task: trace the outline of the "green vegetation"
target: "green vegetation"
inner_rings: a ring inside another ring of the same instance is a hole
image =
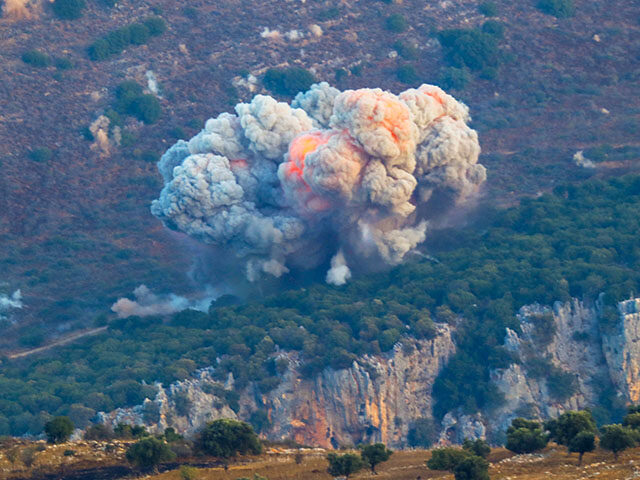
[[[55,0],[51,6],[55,15],[60,19],[67,20],[72,20],[80,18],[83,15],[83,11],[86,6],[85,0]]]
[[[527,420],[523,418],[515,418],[507,430],[507,439],[505,447],[515,453],[521,454],[524,453],[531,453],[542,449],[547,445],[548,441],[547,436],[542,429],[542,425],[538,422],[533,420]]]
[[[73,422],[67,416],[59,416],[54,418],[45,424],[44,429],[47,439],[49,443],[64,443],[69,439],[75,428]]]
[[[326,456],[329,463],[327,471],[334,477],[344,476],[347,480],[350,475],[359,471],[365,466],[365,464],[361,456],[352,453],[348,453],[341,455],[334,453],[330,453]]]
[[[432,457],[426,462],[429,469],[436,470],[441,470],[453,472],[456,480],[489,480],[488,470],[489,464],[485,458],[476,454],[475,451],[477,449],[486,456],[490,451],[486,451],[487,446],[485,442],[481,440],[473,442],[468,440],[464,440],[467,448],[461,449],[449,447],[432,450]]]
[[[27,64],[39,68],[43,68],[48,66],[51,64],[51,60],[49,56],[45,53],[38,50],[30,50],[23,53],[21,57],[22,61]]]
[[[465,439],[463,443],[463,449],[472,455],[478,456],[484,458],[488,457],[491,451],[489,444],[483,439],[477,439],[475,440]]]
[[[391,456],[394,452],[389,449],[382,443],[376,443],[376,444],[364,446],[361,451],[361,456],[364,464],[369,466],[373,474],[377,474],[374,468],[381,463],[386,462]]]
[[[150,470],[155,469],[158,464],[162,462],[174,459],[175,455],[164,440],[153,437],[147,437],[140,440],[128,448],[126,453],[126,457],[128,461],[143,470]]]
[[[443,48],[446,59],[455,67],[460,68],[466,67],[474,71],[484,71],[488,69],[498,69],[500,62],[500,51],[498,45],[499,41],[503,34],[503,29],[498,22],[488,21],[489,26],[485,29],[455,29],[443,30],[438,33],[438,38]]]
[[[3,361],[0,377],[0,426],[14,435],[41,432],[48,415],[68,415],[74,403],[98,411],[139,404],[155,395],[154,381],[169,383],[186,377],[199,368],[217,365],[215,376],[222,382],[233,372],[237,390],[254,381],[263,393],[275,387],[283,372],[274,360],[275,348],[297,351],[303,361],[302,372],[310,377],[325,368],[348,368],[359,354],[377,354],[391,349],[397,340],[409,345],[417,338],[434,338],[437,322],[457,322],[455,337],[458,349],[434,383],[435,418],[459,407],[469,413],[499,405],[502,399],[490,382],[490,371],[513,362],[503,345],[506,327],[520,331],[516,314],[518,307],[535,302],[549,305],[573,297],[595,299],[605,291],[601,329],[616,328],[616,302],[640,290],[640,217],[640,176],[628,176],[607,181],[593,180],[581,186],[556,187],[555,191],[535,199],[524,199],[520,206],[494,214],[482,231],[464,230],[441,234],[437,263],[428,260],[402,265],[392,270],[360,278],[341,288],[317,284],[244,304],[229,296],[219,298],[207,313],[187,310],[169,318],[151,317],[112,320],[106,332],[54,350],[55,355]],[[414,445],[427,444],[432,435],[427,419],[410,425]],[[237,410],[238,394],[213,383],[207,386],[223,402]]]
[[[139,22],[133,23],[110,32],[90,45],[88,51],[90,59],[94,61],[100,61],[119,54],[130,45],[141,45],[147,43],[152,37],[160,35],[166,30],[166,25],[163,19],[159,17],[151,17]]]
[[[595,434],[597,431],[596,425],[590,411],[585,410],[581,411],[570,411],[561,415],[556,419],[545,422],[545,429],[549,431],[549,439],[554,441],[559,444],[567,446],[569,452],[575,452],[579,453],[579,465],[581,464],[583,453],[595,450]]]
[[[398,80],[406,84],[414,84],[418,83],[419,78],[417,73],[414,67],[410,65],[403,65],[397,68],[396,73]]]
[[[53,153],[49,148],[45,147],[39,147],[30,151],[29,154],[30,159],[36,162],[41,163],[45,163],[49,161],[52,157]]]
[[[543,12],[547,14],[555,16],[558,18],[567,18],[573,16],[575,13],[575,8],[572,0],[540,0],[537,4],[537,8]]]
[[[415,420],[409,429],[408,436],[408,442],[410,447],[418,447],[429,448],[438,438],[437,428],[432,418],[423,417]]]
[[[618,424],[608,425],[602,427],[599,442],[600,447],[613,453],[616,461],[618,460],[618,454],[628,448],[635,446],[637,442],[637,437],[636,432],[629,428]]]
[[[480,4],[478,9],[480,13],[486,16],[487,17],[492,17],[497,16],[498,12],[498,8],[496,4],[492,1],[487,1]]]
[[[398,55],[406,60],[414,60],[418,58],[419,52],[418,47],[414,44],[405,42],[398,40],[393,44],[393,48],[397,51]]]
[[[447,90],[464,90],[471,79],[468,69],[464,68],[449,67],[442,70],[439,77],[438,84]]]
[[[408,27],[408,24],[406,19],[403,15],[399,14],[395,14],[388,16],[385,20],[385,28],[390,31],[396,33],[400,33],[406,31]]]
[[[288,68],[278,69],[272,68],[267,70],[263,79],[263,84],[266,89],[276,94],[287,96],[294,96],[299,92],[308,90],[316,80],[313,74],[304,68],[298,67],[292,67]]]
[[[132,115],[147,124],[155,123],[159,118],[161,114],[161,106],[157,98],[151,94],[144,94],[142,86],[133,81],[125,81],[118,85],[116,92],[115,112],[111,113],[111,117],[116,125],[121,121],[118,114],[127,114]],[[157,155],[152,152],[141,152],[139,156],[146,161],[152,161],[157,159]]]
[[[227,460],[239,454],[258,454],[262,451],[262,446],[257,436],[249,424],[235,420],[229,419],[219,419],[207,424],[199,434],[196,441],[196,445],[203,453],[221,458]]]
[[[595,433],[591,431],[581,431],[574,437],[572,439],[568,446],[570,452],[574,452],[579,453],[579,460],[578,465],[581,465],[582,460],[584,453],[589,452],[595,450]]]

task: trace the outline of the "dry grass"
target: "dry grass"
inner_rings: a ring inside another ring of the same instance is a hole
[[[565,450],[557,447],[550,447],[540,454],[528,455],[515,455],[504,449],[494,449],[489,459],[491,463],[490,474],[492,480],[537,480],[541,479],[568,480],[595,478],[601,480],[618,480],[640,478],[640,447],[622,453],[616,463],[610,453],[602,451],[585,454],[582,467],[577,465],[578,458],[576,454],[568,456]],[[255,472],[271,480],[328,480],[332,478],[326,471],[327,464],[323,454],[305,455],[304,461],[299,465],[295,464],[293,455],[271,455],[246,464],[233,466],[226,472],[221,468],[199,469],[196,478],[200,480],[235,480],[242,477],[252,477]],[[453,480],[453,475],[446,472],[430,471],[425,464],[430,455],[427,451],[401,451],[395,453],[390,460],[378,467],[379,474],[375,476],[364,470],[350,478],[357,479],[396,480],[415,480],[419,476],[423,479],[442,479]],[[155,480],[181,480],[179,471],[171,471],[152,477]]]
[[[640,447],[623,452],[616,463],[611,453],[600,450],[585,455],[582,466],[577,465],[577,454],[567,455],[565,448],[553,446],[538,454],[526,455],[516,455],[504,449],[494,449],[489,458],[491,463],[490,474],[492,480],[575,480],[579,479],[620,480],[640,478]],[[111,451],[106,451],[107,442],[73,442],[53,446],[38,442],[15,441],[0,448],[0,478],[4,480],[14,478],[29,478],[29,473],[62,472],[82,468],[123,464],[125,444],[111,443],[116,447]],[[318,450],[304,450],[301,464],[295,464],[295,455],[290,451],[273,452],[259,457],[244,458],[226,471],[222,468],[198,468],[195,479],[200,480],[234,480],[244,477],[252,478],[256,473],[271,480],[332,480],[327,471],[326,452]],[[357,479],[393,480],[440,479],[453,480],[453,474],[429,470],[424,463],[431,454],[427,451],[396,451],[389,461],[379,466],[376,477],[364,469],[350,478]],[[35,449],[33,465],[27,468],[19,457],[12,465],[7,454],[13,448],[20,454],[28,449]],[[144,478],[155,480],[182,480],[179,469]],[[74,456],[64,456],[64,450],[74,450]]]

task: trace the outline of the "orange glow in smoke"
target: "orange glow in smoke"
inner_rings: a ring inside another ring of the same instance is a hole
[[[322,132],[311,132],[313,133],[304,134],[297,137],[292,141],[289,147],[289,164],[286,172],[287,176],[294,176],[299,178],[302,180],[305,164],[305,159],[308,154],[316,150],[319,146],[327,143],[329,139],[329,136]]]
[[[246,160],[244,159],[234,159],[230,161],[230,165],[231,169],[244,169],[248,168],[248,164]]]
[[[419,88],[420,92],[431,97],[435,100],[442,106],[444,106],[444,101],[442,97],[440,95],[439,90],[432,87],[423,86]]]

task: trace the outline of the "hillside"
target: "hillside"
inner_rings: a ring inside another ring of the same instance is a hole
[[[577,466],[577,454],[567,455],[566,450],[552,446],[539,453],[524,455],[516,455],[504,449],[494,449],[489,457],[490,464],[489,475],[494,480],[537,480],[546,476],[561,480],[596,478],[606,480],[617,480],[637,478],[640,449],[636,448],[625,451],[616,462],[610,453],[599,450],[585,455],[581,466]],[[38,480],[63,472],[74,480],[92,480],[97,478],[115,480],[129,474],[129,467],[123,463],[123,445],[116,442],[110,452],[103,452],[106,444],[98,442],[72,442],[50,447],[36,453],[33,465],[28,470],[18,460],[11,469],[7,460],[0,456],[0,465],[9,480],[29,479]],[[215,466],[215,460],[204,458],[192,458],[183,462],[195,466],[194,478],[201,480],[231,480],[243,477],[250,478],[257,474],[272,480],[321,480],[334,478],[327,473],[326,452],[321,450],[302,449],[302,463],[296,464],[294,460],[295,449],[285,449],[276,447],[267,454],[259,457],[241,459],[225,471],[221,466]],[[355,479],[414,480],[419,477],[425,479],[453,479],[453,474],[430,470],[424,465],[430,456],[430,451],[416,450],[395,452],[389,461],[380,465],[375,476],[366,471],[359,472],[350,477]],[[181,478],[177,463],[159,467],[167,472],[144,477],[156,480],[177,480]],[[73,451],[73,455],[63,456],[64,450]],[[19,448],[28,449],[26,444]]]
[[[261,80],[267,68],[297,65],[313,71],[316,78],[344,88],[379,86],[396,92],[421,82],[442,83],[468,104],[480,136],[489,177],[481,202],[497,205],[512,204],[519,197],[549,190],[559,183],[638,168],[639,57],[639,5],[628,0],[577,2],[574,17],[559,19],[535,9],[535,2],[496,2],[495,18],[479,13],[479,2],[460,0],[428,4],[414,0],[393,3],[365,1],[286,3],[266,0],[250,7],[236,1],[192,2],[187,6],[164,0],[108,2],[90,0],[80,19],[60,21],[46,4],[29,19],[0,18],[0,106],[0,245],[0,281],[7,292],[22,289],[24,308],[13,311],[17,325],[3,327],[0,349],[37,346],[49,335],[94,325],[118,297],[127,295],[142,282],[158,292],[189,293],[211,280],[194,258],[202,254],[201,247],[165,229],[149,213],[149,202],[157,196],[161,183],[153,162],[175,139],[190,137],[202,127],[204,120],[263,90]],[[114,105],[117,84],[130,79],[148,86],[148,70],[157,78],[162,113],[157,123],[145,124],[128,115],[122,121],[120,146],[112,134],[107,153],[86,130]],[[505,25],[498,52],[487,69],[453,70],[436,36],[441,29],[481,28],[490,19]],[[108,32],[151,16],[160,16],[168,26],[165,33],[102,61],[91,61],[86,47]],[[45,52],[51,59],[41,67],[21,60],[31,50]],[[598,167],[594,169],[576,166],[572,156],[579,150]]]

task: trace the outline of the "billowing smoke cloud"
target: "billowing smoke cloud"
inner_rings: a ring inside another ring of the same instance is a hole
[[[211,289],[207,289],[205,293],[198,299],[194,300],[190,300],[184,297],[173,294],[161,295],[154,294],[149,288],[144,285],[139,285],[133,292],[135,300],[131,300],[127,298],[121,298],[111,306],[111,310],[117,314],[118,318],[126,318],[132,316],[168,315],[189,308],[202,311],[207,311],[210,304],[218,295]]]
[[[4,0],[4,3],[2,7],[2,13],[3,17],[9,18],[14,20],[31,18],[37,14],[39,2],[34,0]]]
[[[293,268],[313,268],[332,258],[326,281],[340,286],[352,275],[349,266],[377,263],[396,264],[426,238],[427,219],[442,215],[471,196],[486,179],[485,167],[477,163],[480,151],[477,133],[467,125],[470,119],[467,107],[434,85],[423,85],[396,95],[379,89],[338,90],[323,82],[296,96],[290,106],[263,94],[235,107],[235,114],[225,113],[207,121],[203,130],[187,142],[180,140],[165,153],[158,166],[165,183],[159,198],[152,203],[151,212],[169,226],[211,244],[239,260],[250,281],[267,274],[279,276]]]
[[[0,294],[0,320],[6,320],[10,311],[14,309],[19,309],[23,308],[22,296],[20,290],[16,290],[11,294]]]

